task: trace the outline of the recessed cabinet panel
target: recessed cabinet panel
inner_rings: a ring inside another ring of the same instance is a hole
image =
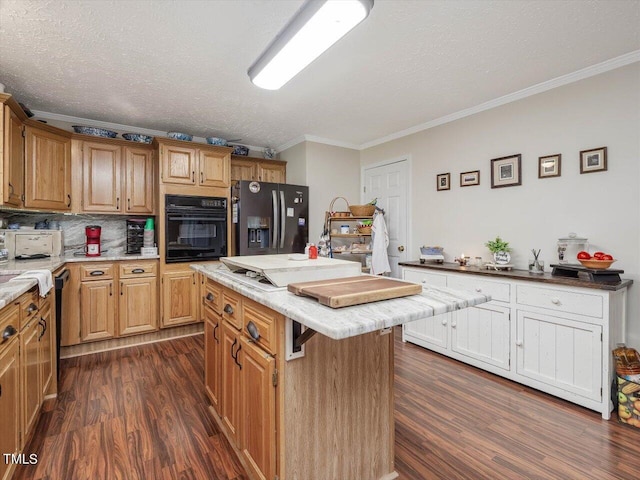
[[[115,311],[114,280],[98,280],[96,281],[86,281],[81,283],[81,341],[88,341],[99,340],[111,338],[115,335]]]
[[[11,109],[8,105],[4,105],[4,111],[3,166],[4,170],[3,175],[3,204],[18,207],[22,207],[22,196],[24,192],[24,139],[23,134],[24,126],[21,120]]]
[[[163,327],[188,323],[192,323],[198,320],[198,290],[196,287],[196,273],[192,270],[187,271],[167,272],[163,273]]]
[[[223,155],[217,152],[212,152],[205,150],[199,150],[199,177],[198,181],[200,186],[215,187],[220,187],[225,188],[230,186],[230,155]]]
[[[154,212],[153,204],[154,193],[153,156],[152,151],[147,149],[125,147],[124,151],[125,163],[125,193],[126,203],[125,208],[127,213],[146,213],[150,214]]]
[[[90,212],[117,213],[122,211],[121,178],[121,146],[95,142],[83,142],[83,211]]]
[[[153,331],[157,329],[157,281],[156,277],[139,277],[134,278],[124,278],[120,280],[118,314],[119,312],[119,335],[123,335],[138,334]]]
[[[2,391],[0,398],[0,439],[0,452],[7,454],[16,454],[21,450],[20,439],[20,380],[19,363],[20,341],[16,338],[0,347],[0,384]],[[6,479],[9,471],[14,467],[3,459],[0,463],[0,479]]]
[[[208,308],[204,308],[205,324],[205,386],[207,393],[212,405],[217,413],[220,414],[221,367],[222,335],[222,321],[220,316]]]
[[[179,184],[195,184],[195,170],[197,149],[193,148],[188,148],[170,145],[162,145],[161,150],[161,155],[162,167],[161,178],[164,183]]]

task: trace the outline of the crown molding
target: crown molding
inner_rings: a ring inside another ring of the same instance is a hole
[[[295,138],[276,148],[278,152],[280,152],[306,141],[311,142],[327,145],[357,150],[360,150],[360,146],[352,143],[334,140],[326,138],[306,134]]]
[[[363,150],[422,131],[488,110],[544,92],[625,66],[640,61],[640,49],[600,63],[532,86],[510,94],[505,95],[473,107],[459,111],[401,131],[365,143],[358,146],[358,150]]]
[[[275,148],[279,152],[281,152],[306,141],[306,139],[304,135],[302,135],[291,140]]]

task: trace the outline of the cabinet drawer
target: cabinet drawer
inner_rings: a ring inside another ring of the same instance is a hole
[[[17,304],[10,304],[4,307],[0,313],[0,335],[3,335],[0,339],[0,350],[5,345],[18,333],[20,325],[19,318],[19,308]],[[3,340],[5,332],[6,330],[7,340]]]
[[[136,262],[134,263],[123,263],[119,265],[119,274],[120,278],[132,278],[146,276],[157,276],[157,262]]]
[[[602,318],[603,314],[603,300],[601,296],[589,294],[546,288],[518,285],[516,296],[518,304],[539,307],[556,311],[571,313],[597,318]]]
[[[447,276],[440,274],[434,274],[429,272],[425,270],[421,271],[408,269],[403,270],[403,276],[404,280],[409,281],[415,283],[419,283],[427,285],[442,287],[447,287]]]
[[[205,285],[205,290],[203,298],[203,304],[210,307],[215,313],[221,314],[223,306],[223,287],[219,284],[212,280],[208,279]]]
[[[223,319],[227,320],[232,325],[239,330],[242,328],[242,299],[240,294],[228,289],[223,290],[222,313]]]
[[[274,311],[270,310],[259,304],[245,299],[243,305],[243,315],[244,333],[251,338],[253,338],[250,332],[254,327],[260,337],[255,341],[268,352],[274,354],[276,350],[276,330],[278,314]],[[252,327],[248,327],[251,323]]]
[[[37,313],[40,309],[39,304],[38,289],[34,288],[20,297],[20,329],[27,325],[30,321]]]
[[[81,281],[98,280],[112,279],[114,274],[114,265],[111,263],[101,263],[94,265],[82,265],[80,268],[80,275]]]
[[[447,285],[449,288],[485,294],[491,295],[492,300],[495,300],[505,302],[510,302],[510,286],[508,283],[486,280],[475,275],[457,276],[450,275],[447,279]]]

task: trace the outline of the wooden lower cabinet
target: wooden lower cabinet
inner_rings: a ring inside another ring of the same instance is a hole
[[[153,331],[157,329],[157,278],[153,276],[151,277],[145,277],[125,278],[120,280],[119,291],[119,304],[118,308],[119,318],[119,324],[118,333],[120,336],[143,333]]]
[[[21,429],[20,406],[20,379],[19,362],[20,340],[16,337],[1,346],[0,347],[0,453],[17,455],[21,450],[21,444],[20,433]],[[0,461],[0,480],[5,480],[10,478],[15,467],[11,462],[6,462],[3,457]],[[17,328],[17,321],[11,326]]]
[[[115,321],[116,303],[114,293],[114,279],[108,280],[100,280],[86,281],[81,283],[80,291],[81,313],[81,341],[85,342],[88,341],[101,340],[114,337],[115,333]]]
[[[240,332],[226,320],[222,322],[221,373],[221,402],[219,414],[231,440],[239,447],[242,446],[239,427],[240,423],[240,387],[241,365],[238,361],[237,356],[241,347],[240,338]]]
[[[42,396],[40,388],[40,350],[39,337],[41,332],[39,318],[35,317],[22,330],[20,334],[20,349],[21,371],[22,396],[21,403],[23,408],[22,413],[22,432],[29,432],[34,423],[38,413]]]
[[[162,273],[162,302],[163,306],[162,319],[162,327],[186,324],[195,322],[200,320],[198,312],[198,300],[197,275],[195,271],[189,269],[182,271],[170,271]]]
[[[204,328],[205,358],[205,388],[212,405],[216,411],[219,411],[221,383],[221,357],[222,345],[221,341],[222,329],[222,321],[219,315],[214,312],[209,308],[204,308],[205,322]]]

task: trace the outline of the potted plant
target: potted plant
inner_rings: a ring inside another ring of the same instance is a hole
[[[504,241],[498,236],[494,240],[486,241],[485,246],[493,253],[494,262],[497,264],[508,264],[511,258],[510,255],[511,248],[509,247],[509,243]]]

